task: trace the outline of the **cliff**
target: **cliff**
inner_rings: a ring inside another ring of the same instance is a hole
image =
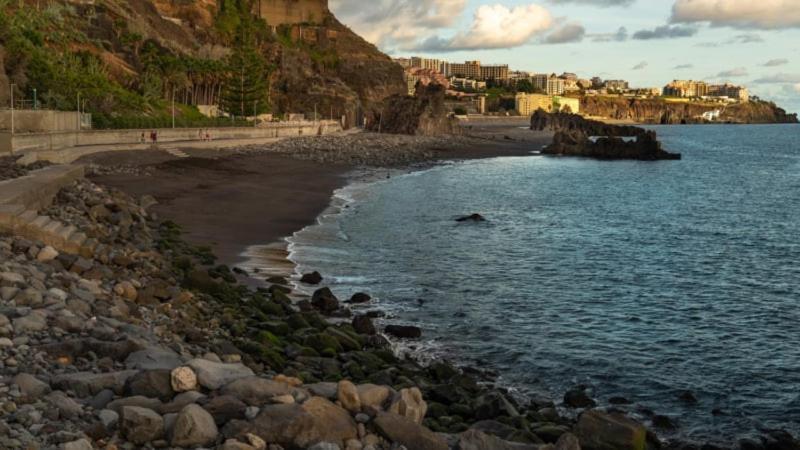
[[[617,120],[629,120],[639,123],[662,124],[690,124],[707,122],[701,117],[705,112],[720,110],[720,118],[715,122],[732,123],[798,123],[797,114],[790,114],[773,103],[761,101],[752,101],[748,103],[728,105],[693,103],[668,102],[658,99],[632,99],[620,97],[582,97],[581,102],[581,112],[587,115]]]
[[[76,95],[87,100],[86,109],[97,116],[145,116],[159,118],[169,115],[169,103],[173,94],[180,105],[179,116],[199,116],[193,106],[218,104],[223,93],[229,55],[233,53],[237,27],[249,13],[235,10],[237,3],[219,0],[145,0],[90,2],[67,1],[53,2],[39,10],[36,1],[2,2],[0,18],[0,48],[6,47],[5,58],[0,54],[0,86],[7,75],[16,85],[18,97],[30,97],[33,88],[38,88],[40,102],[55,109],[74,109]],[[301,113],[311,117],[316,110],[320,117],[346,118],[353,125],[357,116],[373,109],[385,98],[406,91],[402,68],[337,20],[321,0],[303,2],[261,1],[263,21],[258,22],[258,52],[264,59],[264,78],[270,106],[266,111],[276,114]],[[313,21],[290,23],[296,15]],[[320,4],[312,8],[305,8],[306,3]],[[283,11],[272,18],[272,11]],[[295,3],[302,9],[294,12]]]
[[[420,135],[429,136],[443,134],[460,134],[460,127],[456,119],[450,115],[444,103],[445,95],[445,88],[437,84],[431,84],[424,86],[418,82],[415,96],[397,95],[387,98],[381,110],[375,112],[368,118],[367,128],[372,131],[394,134]]]

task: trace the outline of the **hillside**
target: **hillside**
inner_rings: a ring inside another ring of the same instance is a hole
[[[249,14],[251,6],[248,0],[134,0],[130,1],[108,0],[102,2],[62,1],[38,8],[39,2],[0,1],[0,104],[8,104],[9,83],[16,84],[16,97],[32,100],[34,87],[43,106],[59,109],[75,109],[78,96],[84,100],[87,111],[93,113],[99,126],[164,121],[170,113],[173,94],[182,120],[200,119],[195,105],[222,104],[227,90],[240,81],[232,62],[246,25],[254,52],[258,61],[246,67],[258,68],[249,81],[265,92],[255,97],[262,100],[241,109],[278,114],[303,113],[310,116],[317,110],[322,117],[346,115],[351,124],[358,113],[367,112],[384,98],[405,91],[402,69],[374,47],[343,25],[330,12],[313,24],[272,26]]]
[[[798,123],[797,114],[790,114],[773,103],[761,101],[752,101],[748,103],[728,105],[693,103],[668,102],[660,99],[632,99],[620,97],[583,97],[581,101],[581,112],[591,116],[619,120],[627,120],[639,123],[666,124],[699,123],[705,122],[702,118],[703,113],[716,110],[721,112],[718,122],[735,123]]]

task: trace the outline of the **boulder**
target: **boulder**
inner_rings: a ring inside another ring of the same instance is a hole
[[[81,439],[69,442],[63,444],[63,450],[93,450],[93,447],[91,443],[88,439]]]
[[[360,402],[363,408],[383,409],[383,407],[387,400],[392,396],[393,392],[389,387],[372,384],[362,384],[357,387]]]
[[[358,436],[356,423],[347,411],[327,400],[321,397],[313,397],[302,404],[302,409],[312,417],[314,425],[318,433],[321,441],[336,443],[343,443]]]
[[[365,315],[356,315],[352,321],[352,325],[355,331],[360,334],[369,335],[375,335],[377,331],[373,323],[371,318]]]
[[[27,373],[22,373],[17,375],[12,379],[12,383],[18,386],[22,396],[20,400],[21,403],[33,403],[51,391],[50,386],[46,383]]]
[[[388,410],[388,412],[404,417],[418,424],[421,424],[427,411],[427,404],[423,399],[422,393],[417,387],[401,389],[395,396]]]
[[[132,443],[140,445],[148,443],[162,438],[164,434],[164,419],[154,411],[149,409],[132,406],[124,406],[122,410],[120,421],[120,429],[124,437]]]
[[[566,392],[564,396],[564,405],[574,408],[587,408],[596,406],[596,402],[586,393],[587,388],[583,386],[577,386]]]
[[[315,271],[314,272],[305,274],[301,276],[300,282],[311,285],[316,285],[320,284],[323,280],[323,278],[319,272]]]
[[[60,391],[54,391],[46,396],[45,399],[49,405],[51,405],[55,410],[59,412],[59,416],[63,419],[71,419],[80,416],[83,412],[83,407],[64,393]]]
[[[371,296],[367,295],[369,294],[358,292],[360,293],[357,293],[353,294],[351,298],[347,303],[356,304],[361,304],[366,303],[371,301]]]
[[[531,444],[524,444],[506,441],[494,436],[487,434],[475,429],[471,429],[464,432],[459,435],[456,450],[539,450],[539,446]]]
[[[145,349],[131,353],[125,360],[125,364],[128,369],[138,369],[142,370],[161,369],[167,369],[171,370],[183,364],[181,357],[174,351],[160,347],[149,347]]]
[[[21,335],[45,330],[47,327],[46,312],[36,310],[25,316],[13,319],[12,324],[16,335]]]
[[[172,389],[176,392],[185,392],[197,389],[197,383],[198,385],[197,377],[193,370],[189,367],[181,366],[183,367],[178,367],[172,370],[170,374],[170,380]]]
[[[481,215],[476,213],[469,215],[460,217],[456,219],[456,222],[483,222],[487,220]]]
[[[621,414],[600,412],[596,410],[589,410],[582,413],[575,428],[575,433],[583,449],[590,450],[644,450],[646,446],[647,431],[643,425]]]
[[[252,432],[267,442],[287,447],[294,447],[305,448],[315,442],[319,442],[318,434],[314,426],[314,418],[298,404],[291,404],[287,405],[273,405],[265,406],[254,420],[252,424]]]
[[[415,326],[389,325],[387,325],[384,331],[388,334],[395,337],[406,339],[416,339],[421,337],[422,333],[420,328]]]
[[[210,414],[198,405],[194,404],[189,404],[178,415],[172,430],[172,435],[171,444],[174,446],[192,448],[207,446],[213,444],[216,440],[218,434],[218,430],[214,420]]]
[[[337,398],[338,388],[337,383],[329,382],[321,382],[305,385],[304,387],[310,392],[314,395],[326,398],[330,400],[334,400]]]
[[[228,364],[224,363],[220,363],[198,358],[190,361],[186,364],[196,373],[199,384],[204,387],[211,390],[216,390],[236,380],[254,376],[254,372],[252,370],[240,363],[234,363]]]
[[[313,307],[322,312],[328,314],[336,311],[339,307],[339,301],[329,288],[325,287],[315,291],[312,296],[311,303]]]
[[[119,394],[121,394],[128,378],[136,374],[138,371],[123,371],[119,372],[98,373],[86,372],[81,372],[59,375],[53,378],[51,385],[56,388],[66,391],[73,391],[77,397],[84,398],[95,395],[106,389],[109,389]]]
[[[220,450],[256,450],[256,448],[248,444],[243,443],[235,439],[229,439],[224,442],[220,448]]]
[[[128,379],[125,386],[125,394],[131,396],[141,396],[151,398],[157,398],[163,401],[170,401],[175,394],[175,392],[172,388],[170,376],[170,371],[166,369],[156,369],[152,370],[144,370],[139,372]]]
[[[403,445],[408,449],[421,450],[448,450],[448,445],[444,438],[415,422],[395,414],[381,412],[375,418],[373,422],[375,427],[381,435],[390,441]]]
[[[581,450],[580,442],[576,436],[571,433],[564,433],[558,440],[555,446],[555,450]]]
[[[50,246],[46,246],[41,250],[40,250],[36,257],[37,261],[42,262],[49,262],[54,260],[59,256],[59,252]]]
[[[504,416],[513,417],[520,416],[515,407],[509,402],[503,394],[497,391],[490,391],[478,397],[475,401],[475,416],[480,420],[493,419],[499,416]]]
[[[204,405],[205,410],[209,412],[213,417],[217,425],[221,426],[235,419],[244,419],[247,406],[244,402],[230,395],[221,395],[213,398]]]
[[[361,404],[358,391],[355,385],[351,382],[347,380],[341,380],[338,384],[337,397],[339,402],[344,408],[352,413],[357,413],[361,411]]]
[[[288,384],[257,377],[249,377],[236,380],[224,386],[220,393],[234,397],[252,406],[259,406],[264,404],[274,397],[290,394],[294,391]]]

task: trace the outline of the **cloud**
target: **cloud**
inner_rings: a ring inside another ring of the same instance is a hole
[[[648,65],[648,63],[644,61],[643,61],[631,68],[633,69],[630,70],[641,70],[647,67]]]
[[[770,60],[763,64],[764,67],[775,67],[785,65],[789,63],[788,59],[784,59],[783,58],[779,59],[774,59]]]
[[[348,25],[367,40],[387,50],[411,46],[423,36],[429,36],[439,30],[454,25],[465,11],[467,0],[372,0],[367,8],[362,0],[330,0],[330,8],[342,22]]]
[[[748,76],[748,70],[744,67],[739,67],[729,70],[723,71],[717,74],[716,78],[722,78],[741,77]]]
[[[796,28],[800,27],[800,2],[793,0],[676,0],[673,6],[671,19],[672,23],[692,23],[707,22],[714,26],[726,26],[738,28],[769,29]]]
[[[692,64],[680,64],[682,65],[678,65],[673,68],[675,70],[682,70],[694,68],[694,65]]]
[[[582,41],[587,32],[581,24],[566,24],[547,35],[543,40],[544,43],[551,44],[569,43]]]
[[[472,24],[467,32],[460,32],[450,38],[445,39],[438,36],[431,36],[418,45],[413,49],[435,52],[466,50],[494,49],[518,47],[529,42],[535,37],[552,28],[554,20],[549,11],[542,7],[534,4],[509,8],[500,4],[480,6],[475,13]]]
[[[628,30],[624,27],[620,27],[616,32],[612,33],[608,33],[592,34],[588,35],[592,40],[594,42],[622,42],[628,40]]]
[[[553,4],[566,4],[573,3],[590,5],[603,7],[620,6],[628,6],[634,3],[637,0],[547,0]]]
[[[732,44],[741,43],[739,44],[756,43],[761,43],[765,41],[760,35],[753,33],[747,33],[745,34],[740,34],[735,36],[730,40],[726,42]]]
[[[800,94],[800,83],[798,83],[794,85],[793,88],[796,93]]]
[[[764,77],[754,80],[754,83],[763,84],[791,84],[800,83],[800,73],[796,74],[782,73]]]
[[[642,30],[638,31],[633,34],[633,39],[639,40],[668,39],[690,37],[694,36],[698,31],[696,27],[682,26],[675,26],[665,25],[663,26],[659,26],[652,30]]]

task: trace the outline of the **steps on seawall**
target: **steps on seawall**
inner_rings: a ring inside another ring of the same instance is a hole
[[[0,231],[15,234],[25,238],[38,241],[51,246],[62,252],[90,257],[97,246],[97,241],[88,238],[73,225],[65,224],[46,215],[41,215],[37,212],[51,204],[56,194],[63,188],[84,176],[83,166],[64,165],[62,166],[52,166],[32,172],[23,177],[0,182]]]

